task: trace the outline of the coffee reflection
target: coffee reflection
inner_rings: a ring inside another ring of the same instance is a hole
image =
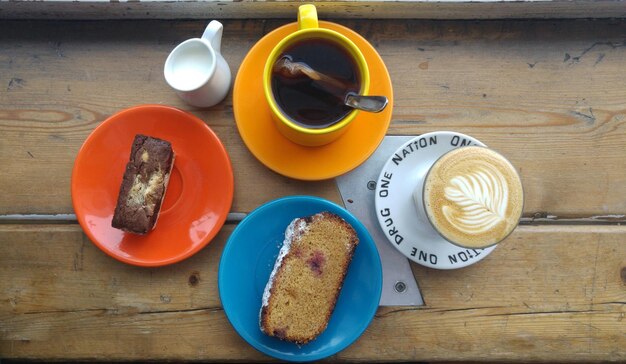
[[[288,118],[296,124],[305,128],[322,129],[330,126],[341,120],[354,109],[345,105],[345,98],[348,93],[359,93],[361,86],[361,82],[358,68],[352,56],[341,46],[329,40],[321,38],[312,38],[297,42],[286,48],[278,58],[272,70],[271,79],[271,86],[274,97],[278,106]]]

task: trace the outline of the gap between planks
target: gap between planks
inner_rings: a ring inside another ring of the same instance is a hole
[[[78,222],[75,214],[8,214],[4,215],[0,215],[0,224],[74,224]],[[235,224],[241,221],[248,214],[244,213],[232,212],[228,214],[225,224]]]
[[[520,224],[529,226],[536,225],[614,225],[621,226],[622,224],[626,225],[626,215],[620,214],[600,215],[585,217],[561,217],[544,212],[537,212],[521,219]],[[5,215],[0,215],[0,224],[74,224],[78,222],[75,214],[7,214]],[[247,215],[247,213],[239,212],[230,212],[227,217],[225,224],[236,224],[242,221]]]

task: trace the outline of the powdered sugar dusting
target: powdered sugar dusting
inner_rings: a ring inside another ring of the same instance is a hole
[[[291,244],[295,237],[299,236],[306,232],[308,226],[304,218],[295,218],[286,229],[284,240],[267,283],[262,298],[262,308],[268,305],[270,293],[274,280],[276,274],[284,258],[291,249]]]

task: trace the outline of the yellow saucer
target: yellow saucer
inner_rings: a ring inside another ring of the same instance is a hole
[[[273,171],[285,176],[302,180],[322,180],[336,177],[349,171],[361,164],[374,152],[385,135],[391,119],[393,104],[393,94],[391,82],[386,66],[372,45],[354,31],[335,23],[319,21],[320,27],[332,29],[341,33],[350,39],[360,48],[368,63],[371,79],[369,95],[386,95],[390,102],[382,113],[360,112],[345,133],[337,140],[321,147],[307,147],[296,144],[285,138],[277,129],[272,119],[270,109],[264,97],[262,79],[265,61],[274,46],[287,35],[297,30],[297,23],[291,23],[276,29],[265,36],[254,45],[242,62],[235,81],[233,93],[233,103],[235,119],[240,134],[247,147],[258,160]]]

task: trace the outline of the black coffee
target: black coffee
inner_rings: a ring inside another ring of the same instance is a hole
[[[360,89],[360,77],[356,63],[347,51],[332,41],[314,38],[299,42],[285,49],[283,53],[279,56],[272,73],[271,80],[272,91],[279,107],[296,124],[309,128],[325,128],[337,122],[353,110],[343,104],[347,93],[358,93]],[[315,80],[311,75],[310,71],[316,71],[332,78],[331,83],[326,79]],[[288,71],[280,64],[281,60],[287,62],[299,69]]]

